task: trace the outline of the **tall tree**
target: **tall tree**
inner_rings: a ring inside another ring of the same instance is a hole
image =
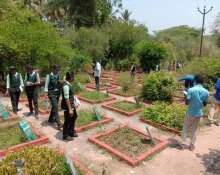
[[[132,12],[128,12],[130,11],[127,9],[126,9],[122,12],[121,13],[121,17],[124,22],[128,22],[130,18],[130,16]]]

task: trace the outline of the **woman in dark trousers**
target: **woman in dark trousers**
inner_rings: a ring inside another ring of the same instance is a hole
[[[75,127],[75,122],[77,118],[77,114],[74,102],[74,95],[72,86],[71,82],[72,83],[74,79],[74,73],[72,72],[67,72],[66,75],[66,80],[63,84],[62,89],[62,96],[61,107],[63,111],[64,109],[64,115],[65,121],[64,119],[63,134],[63,139],[68,141],[69,140],[73,140],[73,137],[79,137],[74,129]]]
[[[21,74],[16,72],[16,70],[15,66],[10,66],[9,69],[9,74],[7,76],[7,83],[6,87],[7,89],[6,94],[10,93],[11,100],[13,111],[16,115],[18,110],[18,105],[20,94],[23,88],[24,84],[23,85],[23,80]]]

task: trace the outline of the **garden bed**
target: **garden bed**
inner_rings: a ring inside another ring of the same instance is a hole
[[[105,84],[100,84],[100,86],[99,90],[102,91],[106,90],[107,88],[109,90],[116,89],[119,87],[115,85]],[[86,87],[92,89],[96,90],[94,89],[96,89],[96,85],[93,83],[89,83],[91,84],[87,84]]]
[[[70,169],[69,168],[66,162],[65,153],[58,150],[53,150],[47,147],[43,146],[31,146],[23,148],[21,150],[14,152],[10,152],[7,156],[6,158],[1,161],[0,162],[0,174],[16,174],[16,169],[14,165],[12,163],[15,159],[20,158],[24,158],[26,163],[23,164],[22,169],[23,173],[26,174],[33,175],[37,174],[58,175],[71,175]],[[70,156],[70,160],[73,164],[76,169],[78,175],[95,175],[94,173],[82,164],[72,156]]]
[[[25,92],[21,93],[19,100],[19,102],[27,102],[28,101],[27,96]]]
[[[131,89],[125,92],[121,89],[117,89],[113,90],[109,90],[108,92],[112,94],[124,97],[130,97],[138,95],[140,91],[139,89]]]
[[[102,133],[94,135],[90,137],[89,136],[89,141],[93,142],[101,147],[106,149],[111,153],[115,154],[123,160],[124,160],[130,165],[135,166],[149,156],[165,148],[169,143],[167,140],[164,141],[158,138],[154,137],[153,136],[155,143],[156,141],[156,145],[153,145],[150,140],[148,135],[144,132],[143,132],[138,129],[131,127],[129,127],[125,125],[126,126],[122,126],[119,128],[113,128]]]
[[[83,101],[93,104],[99,103],[106,102],[114,100],[116,100],[116,98],[115,97],[111,97],[104,93],[97,91],[91,91],[87,93],[83,93],[79,94],[78,98]]]
[[[105,104],[102,105],[102,107],[112,110],[127,116],[131,116],[136,114],[140,112],[142,110],[140,105],[140,107],[139,108],[136,104],[136,103],[129,101],[124,100],[122,101],[112,102]]]
[[[30,141],[28,141],[23,133],[19,127],[17,123],[10,123],[4,126],[1,126],[0,131],[0,136],[1,140],[0,147],[0,156],[3,156],[7,154],[7,152],[14,150],[17,150],[23,147],[25,147],[31,145],[43,144],[47,142],[48,142],[49,139],[45,136],[41,134],[40,133],[40,132],[34,129],[32,129],[33,131],[38,137],[37,139]]]
[[[113,119],[108,117],[104,115],[102,115],[103,119],[99,121],[96,119],[95,115],[92,111],[84,109],[85,110],[81,110],[77,112],[78,117],[77,118],[75,125],[75,128],[76,132],[82,132],[84,130],[104,124],[108,123],[112,121],[113,121]],[[64,120],[64,118],[62,115],[61,118],[62,119]]]
[[[19,118],[16,114],[10,111],[9,114],[10,112],[10,116],[6,118],[0,118],[0,123],[1,123],[14,120],[18,120]]]

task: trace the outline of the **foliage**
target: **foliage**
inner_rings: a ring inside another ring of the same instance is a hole
[[[116,92],[120,94],[130,95],[134,96],[139,94],[140,93],[140,89],[136,88],[130,88],[132,89],[128,89],[126,92],[122,89],[117,89],[113,91]]]
[[[167,53],[164,47],[158,44],[152,42],[144,41],[136,45],[136,52],[140,60],[140,63],[142,68],[144,72],[150,72],[150,70],[154,70],[156,69],[156,65],[161,61],[159,60],[163,60],[167,58]]]
[[[6,128],[0,128],[0,136],[1,140],[0,145],[0,150],[3,149],[5,149],[18,144],[25,142],[27,140],[25,136],[17,124],[13,124],[15,125],[9,126]]]
[[[110,106],[124,111],[131,112],[133,111],[141,108],[141,106],[138,107],[135,103],[133,103],[126,101],[122,101],[124,102],[118,102],[110,104],[108,105]]]
[[[91,91],[89,92],[80,94],[79,96],[90,100],[99,100],[103,99],[108,98],[108,95],[105,94],[101,92],[97,91]]]
[[[117,84],[121,85],[122,87],[123,92],[125,93],[133,88],[134,88],[135,84],[134,86],[134,80],[130,75],[128,72],[122,72],[117,76],[116,80]]]
[[[143,78],[142,87],[142,91],[141,93],[143,98],[149,100],[161,100],[170,101],[172,97],[172,94],[175,90],[177,86],[177,81],[174,76],[163,71],[159,72],[152,72]]]
[[[75,77],[73,84],[73,88],[74,94],[78,94],[79,92],[83,91],[82,87],[80,86],[83,86],[84,83],[89,83],[91,82],[91,78],[90,78],[89,74],[81,72],[82,73],[78,73]]]
[[[89,110],[83,109],[85,110],[81,110],[77,112],[78,117],[77,118],[76,123],[76,127],[84,126],[85,125],[90,124],[90,123],[95,121],[97,120],[94,113],[90,110]]]
[[[174,128],[180,131],[181,131],[183,126],[185,114],[186,114],[186,106],[184,105],[179,105],[175,103],[171,105],[171,104],[165,102],[157,101],[158,102],[154,102],[153,105],[149,105],[145,107],[142,113],[142,117],[148,119],[152,121],[169,127]]]
[[[53,174],[60,175],[69,175],[71,174],[65,161],[65,157],[56,151],[53,150],[46,147],[32,146],[30,147],[25,147],[18,151],[14,152],[10,152],[5,159],[0,162],[0,173],[1,175],[10,174],[17,174],[16,169],[12,163],[14,159],[20,158],[24,158],[26,162],[24,166],[22,168],[23,174],[27,174],[32,175],[36,174],[49,175],[55,175]]]

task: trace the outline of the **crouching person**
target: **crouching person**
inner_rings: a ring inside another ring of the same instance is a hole
[[[74,129],[75,127],[75,122],[77,118],[77,114],[74,102],[74,98],[73,89],[71,83],[73,82],[74,78],[74,73],[72,72],[67,72],[66,75],[66,80],[63,85],[62,88],[62,96],[61,107],[63,111],[64,109],[64,118],[63,135],[63,139],[69,141],[69,140],[73,140],[73,137],[79,137]]]

